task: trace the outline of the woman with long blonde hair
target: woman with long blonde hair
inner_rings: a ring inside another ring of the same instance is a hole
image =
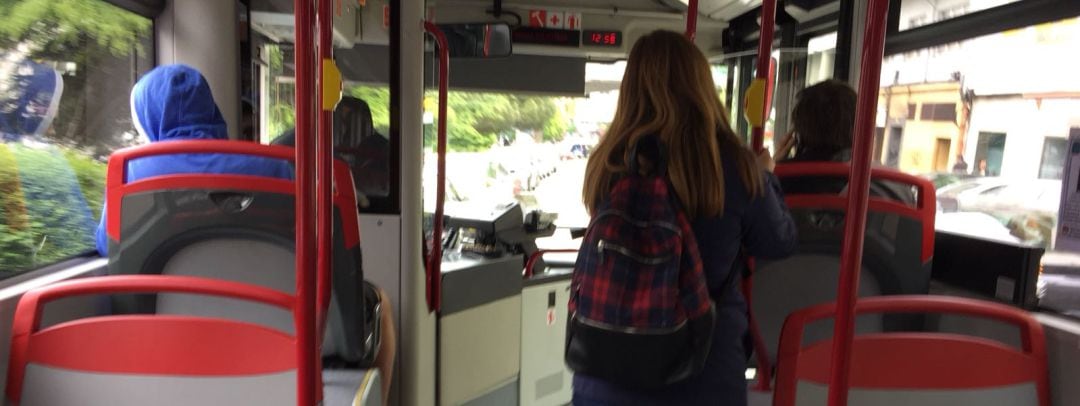
[[[631,51],[620,90],[616,114],[608,131],[588,160],[582,197],[590,214],[595,214],[608,195],[614,182],[629,170],[631,160],[636,160],[636,167],[648,169],[659,151],[643,151],[649,143],[637,144],[644,138],[659,141],[666,156],[666,176],[676,197],[692,224],[701,255],[710,296],[716,305],[717,315],[712,345],[703,371],[690,378],[659,389],[647,390],[622,386],[597,378],[576,373],[574,380],[574,404],[578,406],[599,405],[746,405],[746,383],[744,373],[749,349],[744,344],[747,327],[746,302],[737,288],[739,276],[733,270],[740,248],[753,256],[771,258],[789,255],[796,246],[795,225],[785,205],[776,178],[771,174],[774,164],[767,151],[755,156],[733,132],[727,119],[727,112],[718,97],[707,60],[693,43],[680,34],[668,31],[656,31],[639,39]]]

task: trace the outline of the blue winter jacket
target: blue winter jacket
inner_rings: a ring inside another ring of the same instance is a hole
[[[182,140],[228,140],[226,123],[213,98],[208,82],[196,69],[185,65],[166,65],[155,68],[140,79],[133,88],[131,96],[131,105],[133,121],[137,130],[152,142]],[[293,179],[293,170],[287,162],[274,159],[227,154],[180,154],[176,155],[143,158],[130,161],[127,171],[127,181],[162,175],[199,173],[255,175],[276,178]],[[108,240],[105,230],[107,222],[104,209],[96,234],[96,247],[101,256],[107,256]]]

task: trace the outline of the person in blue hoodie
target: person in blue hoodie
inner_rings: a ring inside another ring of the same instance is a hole
[[[134,86],[131,96],[131,106],[133,122],[138,132],[152,142],[161,142],[185,140],[229,140],[226,122],[215,102],[208,82],[199,71],[188,65],[161,65],[147,73]],[[130,161],[127,172],[127,181],[162,175],[196,173],[253,175],[293,180],[294,172],[288,162],[275,159],[227,154],[178,154],[171,156],[148,157]],[[102,256],[108,256],[108,237],[105,231],[106,220],[104,208],[96,233],[96,248]]]

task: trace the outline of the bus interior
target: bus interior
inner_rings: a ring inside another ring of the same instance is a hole
[[[637,39],[657,29],[687,33],[708,59],[727,121],[749,147],[775,151],[794,129],[791,112],[804,88],[832,79],[858,89],[860,102],[851,163],[777,163],[777,178],[831,177],[867,187],[871,178],[906,185],[918,199],[912,204],[859,194],[788,194],[786,202],[798,222],[800,249],[788,259],[756,262],[742,286],[755,326],[745,374],[750,405],[1080,405],[1080,332],[1080,259],[1068,243],[1078,172],[1070,162],[1080,149],[1080,3],[1072,0],[266,0],[3,0],[0,15],[0,348],[7,404],[571,405],[573,373],[564,362],[571,277],[589,216],[581,197],[586,163],[615,113],[627,56]],[[231,140],[149,143],[132,108],[132,86],[154,66],[188,64],[206,76]],[[283,161],[295,167],[295,180],[192,174],[136,181],[125,177],[129,162],[176,154],[231,154]],[[95,229],[108,212],[109,255],[95,251]],[[380,348],[393,348],[391,376],[383,376],[374,359]],[[385,310],[394,332],[393,343],[383,343],[379,322]]]

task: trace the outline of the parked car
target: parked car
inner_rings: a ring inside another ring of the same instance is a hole
[[[939,172],[925,175],[922,176],[933,183],[935,189],[939,189],[967,180],[972,179],[974,175],[966,174],[959,174],[951,172]]]
[[[945,213],[956,212],[980,212],[990,214],[999,218],[1010,219],[1020,215],[1036,214],[1043,216],[1056,217],[1061,193],[1061,181],[1044,179],[1013,179],[993,177],[984,177],[965,180],[942,188],[937,191],[938,210]]]
[[[1023,241],[1012,234],[1009,228],[998,219],[991,215],[985,213],[965,212],[957,212],[953,213],[940,213],[935,219],[935,230],[979,238],[1012,243],[1019,243]]]

